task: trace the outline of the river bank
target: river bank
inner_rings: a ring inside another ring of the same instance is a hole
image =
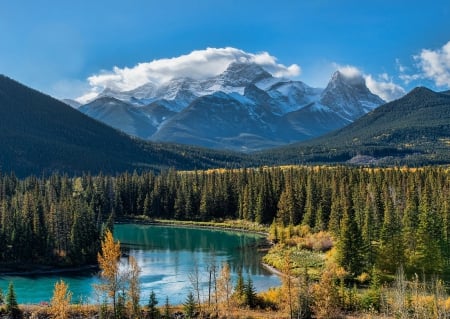
[[[17,265],[9,264],[7,265],[0,265],[0,277],[17,276],[21,276],[28,277],[44,275],[53,275],[74,273],[78,273],[95,272],[99,270],[98,265],[88,265],[73,267],[66,267],[46,265],[25,264]]]
[[[267,237],[268,233],[268,227],[259,224],[241,220],[212,221],[211,222],[195,221],[171,220],[152,219],[145,216],[137,216],[133,217],[120,218],[114,222],[117,224],[123,224],[128,223],[148,225],[174,226],[187,227],[192,227],[210,229],[222,229],[226,230],[235,231],[249,232],[261,235]]]

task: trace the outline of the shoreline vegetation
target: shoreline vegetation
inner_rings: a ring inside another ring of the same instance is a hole
[[[116,224],[123,224],[128,223],[148,225],[174,226],[185,227],[190,227],[210,229],[225,230],[232,231],[249,232],[257,234],[263,236],[267,236],[269,228],[267,226],[243,220],[205,221],[172,220],[156,219],[151,219],[144,215],[140,216],[137,216],[121,218],[115,221]]]

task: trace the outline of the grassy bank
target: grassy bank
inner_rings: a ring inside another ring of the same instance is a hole
[[[206,221],[192,221],[174,220],[156,219],[152,219],[146,216],[134,216],[132,217],[121,218],[116,221],[118,223],[133,223],[155,225],[163,225],[182,226],[204,228],[213,228],[229,230],[244,231],[256,233],[266,236],[268,235],[269,227],[264,225],[244,220],[234,220],[212,221],[204,222]]]

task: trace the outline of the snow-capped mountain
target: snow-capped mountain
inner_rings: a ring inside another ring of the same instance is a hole
[[[320,103],[327,106],[342,117],[352,121],[358,118],[385,102],[379,97],[371,92],[366,85],[365,80],[362,76],[348,77],[338,71],[333,74],[333,75],[325,90],[321,93]]]
[[[252,83],[260,83],[261,87],[280,79],[273,78],[270,74],[258,65],[249,63],[231,63],[223,73],[215,77],[204,80],[196,80],[189,78],[175,78],[159,86],[154,83],[150,82],[130,91],[117,91],[107,88],[97,97],[112,97],[125,102],[137,105],[145,105],[154,101],[161,100],[166,100],[168,109],[178,112],[189,105],[196,98],[217,92],[234,93],[232,92],[243,94],[245,87]]]
[[[252,63],[232,63],[222,74],[208,79],[198,80],[187,78],[175,78],[161,85],[149,83],[130,91],[121,92],[105,89],[96,100],[79,108],[84,113],[132,135],[151,140],[173,142],[245,151],[251,151],[285,144],[315,137],[346,125],[383,103],[383,100],[369,91],[362,77],[347,77],[340,72],[336,72],[325,89],[313,88],[300,81],[295,81],[274,77],[260,66]]]

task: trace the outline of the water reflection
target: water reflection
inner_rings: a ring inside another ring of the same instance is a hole
[[[146,304],[151,291],[155,292],[161,305],[168,295],[171,304],[178,304],[183,303],[187,294],[193,288],[188,276],[197,268],[203,292],[202,297],[207,299],[208,269],[214,263],[218,269],[225,261],[229,263],[232,273],[233,285],[236,281],[237,271],[241,267],[244,276],[251,276],[256,289],[260,291],[280,284],[279,278],[265,270],[260,263],[261,256],[257,248],[261,240],[260,236],[253,234],[219,230],[178,227],[167,227],[148,225],[121,224],[115,226],[114,237],[120,240],[123,251],[135,257],[142,270],[140,280],[142,288],[141,295],[142,304]],[[73,300],[77,301],[81,299],[90,302],[98,301],[91,284],[98,282],[98,278],[90,273],[73,273],[48,276],[26,277],[0,277],[0,288],[6,291],[9,281],[13,281],[20,303],[37,303],[50,300],[54,284],[57,280],[62,279],[68,283],[70,289],[73,293]]]

